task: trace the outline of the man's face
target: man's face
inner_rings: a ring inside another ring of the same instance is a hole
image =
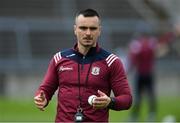
[[[83,15],[79,15],[76,19],[76,21],[74,27],[74,32],[76,36],[78,41],[78,45],[80,45],[84,47],[91,47],[96,46],[96,44],[97,40],[100,35],[100,22],[99,18],[95,16],[93,17],[84,17]]]

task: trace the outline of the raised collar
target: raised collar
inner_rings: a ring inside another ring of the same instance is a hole
[[[99,48],[98,42],[96,46],[97,47],[91,47],[87,54],[85,55],[88,56],[92,56],[99,52],[100,50],[100,46]],[[85,56],[79,52],[77,46],[77,42],[74,46],[74,48],[73,49],[81,56]]]

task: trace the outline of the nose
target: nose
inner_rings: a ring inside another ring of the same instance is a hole
[[[86,35],[90,35],[91,33],[90,29],[87,29],[86,31]]]

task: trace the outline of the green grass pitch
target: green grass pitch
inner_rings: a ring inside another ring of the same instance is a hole
[[[35,106],[33,102],[33,100],[27,101],[13,100],[9,100],[4,98],[0,98],[0,122],[45,122],[53,122],[55,117],[56,111],[56,103],[55,99],[52,100],[49,105],[44,112],[38,110]],[[158,101],[157,106],[158,110],[157,115],[157,122],[158,122],[162,121],[165,116],[169,115],[173,115],[176,119],[177,123],[178,122],[180,121],[180,108],[179,104],[180,102],[180,98],[167,97],[165,98],[159,98]],[[110,114],[110,122],[122,122],[127,121],[129,115],[131,111],[132,110],[124,111],[112,111],[111,109]],[[142,109],[140,113],[140,121],[145,121],[148,109],[146,101],[144,101],[142,105]]]

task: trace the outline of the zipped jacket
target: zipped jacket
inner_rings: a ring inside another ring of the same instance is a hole
[[[106,51],[98,46],[94,47],[90,49],[86,56],[84,56],[78,52],[77,48],[77,44],[71,49],[67,49],[59,52],[54,55],[49,64],[49,66],[44,78],[39,88],[36,93],[37,95],[42,89],[45,93],[45,95],[48,102],[50,101],[56,90],[58,90],[57,109],[56,122],[73,122],[78,107],[81,106],[84,116],[84,122],[108,122],[109,112],[109,108],[99,109],[94,109],[88,102],[88,97],[92,95],[100,96],[97,93],[98,89],[103,92],[109,97],[112,91],[114,95],[113,99],[114,101],[114,107],[110,107],[114,110],[124,110],[129,109],[132,103],[132,97],[130,88],[121,60],[115,55]]]

